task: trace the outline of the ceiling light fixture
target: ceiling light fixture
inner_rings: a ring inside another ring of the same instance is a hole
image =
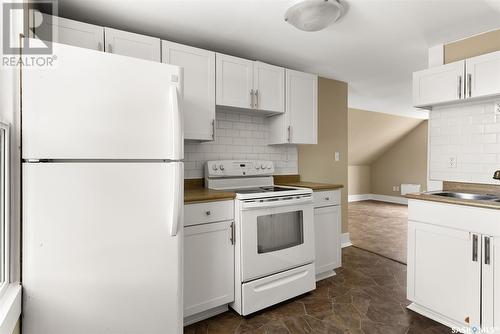
[[[344,11],[344,6],[337,0],[300,0],[290,7],[286,12],[284,17],[285,21],[301,30],[310,32],[317,31],[327,28],[331,24],[337,21],[342,15]]]

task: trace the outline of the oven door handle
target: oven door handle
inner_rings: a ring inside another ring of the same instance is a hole
[[[241,207],[243,211],[244,210],[250,210],[266,208],[270,208],[283,207],[293,205],[306,205],[313,204],[312,197],[308,196],[309,197],[303,197],[291,196],[283,198],[275,199],[266,199],[263,201],[258,200],[248,201],[244,201]]]

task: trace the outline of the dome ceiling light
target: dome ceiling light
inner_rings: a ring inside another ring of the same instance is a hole
[[[301,30],[311,32],[318,31],[326,28],[331,24],[340,19],[344,12],[344,6],[337,0],[300,0],[290,7],[286,12],[284,18],[286,22]]]

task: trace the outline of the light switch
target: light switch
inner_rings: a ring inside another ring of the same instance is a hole
[[[335,152],[335,161],[340,161],[340,152]]]

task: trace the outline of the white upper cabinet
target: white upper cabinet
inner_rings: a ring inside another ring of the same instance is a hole
[[[494,97],[500,95],[500,51],[491,53],[444,65],[413,73],[413,101],[415,107],[430,108],[434,106],[467,101],[470,99],[476,99]]]
[[[270,144],[317,144],[318,101],[318,76],[302,72],[286,69],[286,83],[285,94],[286,98],[285,109],[285,113],[280,115],[276,115],[269,118],[270,124]]]
[[[271,65],[257,61],[258,62],[254,62],[254,75],[253,79],[254,85],[254,108],[271,112],[282,113],[285,111],[285,69],[281,67]]]
[[[148,60],[159,62],[161,61],[161,40],[157,38],[109,28],[105,27],[105,51],[111,53],[127,56]]]
[[[465,90],[465,60],[452,63],[413,73],[413,102],[415,107],[425,107],[459,100],[464,98]]]
[[[43,40],[48,40],[60,43],[74,46],[102,51],[104,47],[104,29],[103,27],[49,15],[34,12],[33,21],[33,27],[34,37]]]
[[[162,62],[182,67],[184,70],[184,97],[183,102],[184,124],[184,135],[185,139],[190,140],[208,141],[214,140],[215,130],[215,53],[213,52],[184,45],[167,41],[162,41]]]
[[[217,105],[240,108],[253,108],[254,104],[253,75],[253,61],[217,53],[216,58],[216,101]]]
[[[467,74],[466,79],[466,97],[469,98],[486,97],[500,94],[500,51],[491,53],[471,58],[466,60],[466,70]]]

